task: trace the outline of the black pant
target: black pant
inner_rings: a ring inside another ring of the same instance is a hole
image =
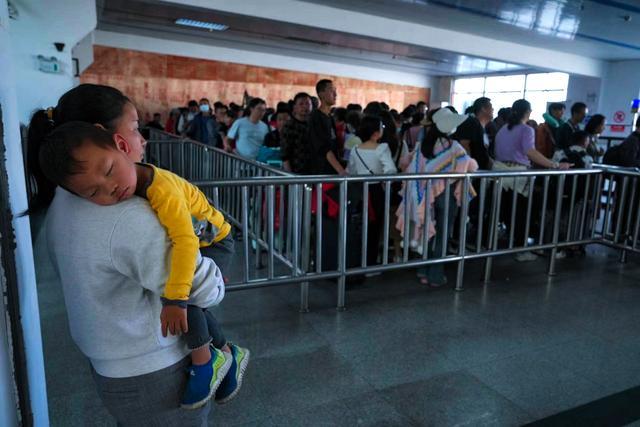
[[[191,305],[188,305],[187,310],[188,332],[184,335],[189,349],[195,349],[203,346],[211,342],[215,348],[221,348],[227,343],[221,327],[213,315],[206,309]]]

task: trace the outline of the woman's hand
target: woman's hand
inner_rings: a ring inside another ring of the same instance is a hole
[[[168,330],[173,335],[175,335],[188,332],[187,313],[187,309],[176,305],[165,305],[162,309],[160,317],[161,321],[162,335],[166,338]]]
[[[573,167],[574,165],[574,164],[563,162],[562,162],[558,164],[558,169],[561,170],[567,170]]]

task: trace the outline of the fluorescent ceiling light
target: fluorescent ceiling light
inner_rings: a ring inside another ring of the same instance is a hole
[[[227,25],[215,23],[200,21],[189,19],[184,18],[180,18],[175,21],[176,24],[186,26],[198,28],[206,29],[210,31],[223,31],[229,28]]]

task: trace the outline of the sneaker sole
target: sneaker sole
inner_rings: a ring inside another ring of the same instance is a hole
[[[239,371],[239,375],[237,381],[237,386],[235,390],[231,394],[225,398],[216,401],[216,403],[221,404],[225,404],[232,400],[239,392],[242,385],[243,378],[244,374],[249,362],[250,358],[250,352],[247,348],[246,352],[246,356],[238,367]]]
[[[210,401],[223,380],[226,374],[229,370],[232,364],[232,357],[227,358],[226,355],[228,353],[224,353],[225,355],[225,362],[220,369],[219,372],[220,373],[218,378],[213,384],[207,397],[200,401],[196,402],[192,404],[181,404],[181,409],[191,410],[198,409],[204,406]]]

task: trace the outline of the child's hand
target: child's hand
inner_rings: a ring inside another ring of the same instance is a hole
[[[162,333],[165,338],[168,330],[172,335],[176,335],[180,333],[185,333],[188,331],[187,314],[186,308],[174,305],[165,305],[162,309],[160,319],[161,317],[161,323]]]

